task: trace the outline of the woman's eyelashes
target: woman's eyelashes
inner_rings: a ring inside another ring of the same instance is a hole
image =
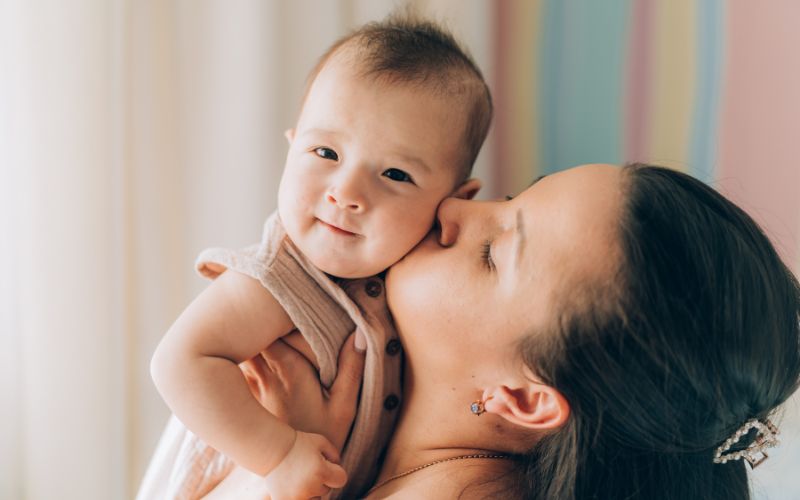
[[[329,148],[325,147],[318,147],[314,149],[314,153],[321,158],[328,160],[337,161],[339,158],[337,153],[333,150]]]
[[[483,262],[487,269],[491,271],[495,271],[495,264],[492,258],[491,250],[492,246],[492,242],[490,240],[486,240],[482,245],[481,256]]]
[[[394,181],[401,182],[407,182],[414,183],[413,179],[409,174],[402,170],[395,168],[389,168],[382,173],[382,175]]]

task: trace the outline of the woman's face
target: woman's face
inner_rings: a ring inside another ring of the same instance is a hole
[[[441,203],[437,216],[442,229],[433,231],[402,260],[390,269],[387,278],[387,298],[412,369],[427,366],[445,378],[450,370],[458,377],[467,376],[465,369],[475,378],[481,367],[505,367],[516,341],[549,322],[554,312],[554,299],[578,289],[588,281],[610,277],[618,258],[616,231],[621,203],[620,168],[608,165],[588,165],[546,176],[511,201],[472,201],[450,198]]]

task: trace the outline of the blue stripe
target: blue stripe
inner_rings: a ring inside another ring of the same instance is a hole
[[[630,0],[607,0],[600,2],[589,0],[545,0],[542,52],[540,70],[542,84],[540,94],[540,152],[542,173],[549,173],[580,164],[597,162],[618,163],[622,161],[623,87],[624,82],[630,6]]]
[[[705,0],[698,3],[697,27],[696,88],[689,157],[690,172],[695,176],[707,182],[712,181],[717,170],[717,153],[719,137],[719,118],[724,50],[724,4],[722,0]]]
[[[566,29],[563,4],[559,1],[546,1],[542,7],[544,13],[541,17],[543,24],[540,28],[543,34],[542,39],[540,61],[538,74],[540,83],[539,90],[539,143],[540,147],[539,156],[539,162],[541,173],[550,173],[556,162],[558,119],[560,115],[558,90],[561,86],[562,73],[560,51],[563,44],[562,36]]]

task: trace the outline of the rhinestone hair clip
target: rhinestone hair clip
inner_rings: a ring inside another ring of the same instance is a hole
[[[721,445],[716,449],[713,460],[714,464],[722,464],[744,458],[750,465],[751,469],[755,468],[766,460],[768,456],[765,449],[774,447],[779,444],[777,437],[779,430],[769,419],[765,419],[763,422],[757,419],[752,419],[748,421]],[[733,452],[728,451],[744,436],[753,428],[757,428],[758,433],[755,439],[747,448]]]

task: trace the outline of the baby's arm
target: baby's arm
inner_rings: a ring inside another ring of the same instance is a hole
[[[249,470],[264,475],[277,467],[295,445],[298,438],[297,432],[271,414],[254,399],[237,364],[249,358],[294,328],[291,321],[275,298],[257,280],[232,271],[226,271],[192,302],[171,327],[157,348],[151,363],[151,372],[158,390],[177,417],[191,430],[206,442]]]

